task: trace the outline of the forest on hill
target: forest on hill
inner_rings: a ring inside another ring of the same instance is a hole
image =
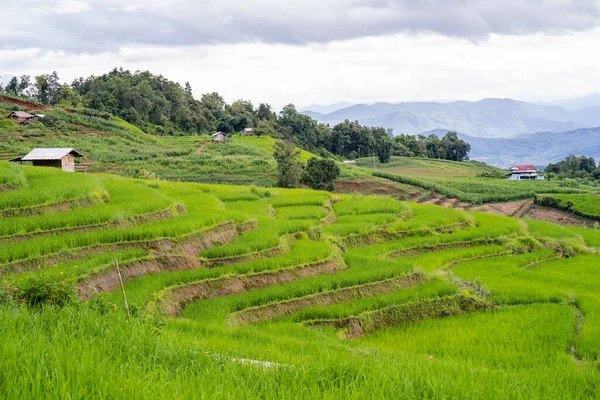
[[[257,108],[251,101],[237,100],[229,104],[216,92],[203,94],[197,99],[193,94],[191,85],[187,82],[183,86],[160,75],[155,75],[149,72],[131,71],[116,68],[106,74],[75,79],[71,84],[61,83],[57,72],[31,77],[27,75],[12,78],[0,91],[6,94],[40,102],[46,105],[74,109],[81,109],[90,114],[107,117],[111,114],[152,134],[173,136],[212,133],[220,131],[230,135],[251,126],[257,136],[268,136],[294,142],[299,146],[322,156],[354,159],[376,154],[382,162],[387,162],[392,155],[426,157],[459,161],[468,160],[469,145],[452,133],[441,139],[434,135],[426,136],[401,135],[394,138],[392,131],[379,127],[364,126],[355,121],[345,120],[333,126],[320,123],[312,118],[297,111],[295,105],[289,104],[278,113],[267,103],[260,103]]]

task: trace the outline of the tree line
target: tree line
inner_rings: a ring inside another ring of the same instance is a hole
[[[424,136],[401,135],[394,137],[392,131],[379,127],[364,126],[355,121],[346,120],[334,126],[320,123],[308,116],[298,112],[293,104],[286,105],[278,114],[268,103],[260,103],[257,108],[250,101],[238,100],[228,105],[217,92],[202,94],[198,100],[193,95],[191,86],[188,82],[182,86],[159,75],[138,71],[134,72],[116,68],[106,74],[75,79],[72,83],[61,83],[57,73],[39,75],[33,78],[27,75],[12,78],[1,90],[8,94],[24,97],[52,106],[71,108],[89,108],[117,116],[153,134],[174,135],[194,135],[220,131],[230,135],[252,126],[256,135],[264,135],[292,142],[298,146],[323,156],[351,159],[375,155],[382,163],[388,162],[391,156],[425,157],[461,161],[468,160],[470,145],[458,138],[456,132],[449,132],[441,139],[434,135]]]
[[[561,180],[566,179],[576,179],[584,181],[592,180],[596,181],[600,180],[600,165],[598,165],[593,157],[589,157],[583,156],[577,157],[573,155],[569,155],[563,161],[548,164],[544,171],[547,178],[552,179],[557,179]]]

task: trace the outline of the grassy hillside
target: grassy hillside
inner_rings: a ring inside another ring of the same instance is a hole
[[[275,140],[268,137],[234,137],[234,142],[226,145],[211,144],[209,136],[156,137],[145,133],[138,128],[118,118],[99,113],[95,116],[93,110],[68,111],[57,109],[43,111],[47,116],[44,123],[39,122],[23,126],[6,118],[16,105],[0,102],[0,157],[7,158],[25,154],[35,147],[75,147],[87,157],[81,161],[89,165],[89,172],[110,172],[132,177],[158,178],[175,181],[272,186],[276,183],[276,165],[271,153]],[[303,150],[302,157],[305,161],[314,155]]]
[[[7,168],[0,162],[4,182],[17,182],[0,195],[0,271],[0,353],[4,362],[0,371],[0,398],[82,398],[91,396],[117,398],[398,398],[398,394],[412,398],[590,398],[600,391],[600,358],[599,231],[441,208],[436,206],[402,202],[390,198],[340,195],[304,190],[288,190],[130,179],[106,174],[68,174],[58,170],[28,167]],[[131,314],[127,315],[114,262],[118,259]]]
[[[379,163],[377,159],[373,157],[362,158],[357,161],[357,165],[369,168],[378,169],[391,173],[410,177],[431,178],[472,177],[483,171],[502,171],[499,169],[477,161],[461,162],[414,157],[399,157],[393,156],[388,163],[384,164]]]

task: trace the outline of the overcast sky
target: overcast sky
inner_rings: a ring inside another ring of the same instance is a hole
[[[57,72],[62,80],[69,82],[76,77],[102,74],[117,66],[132,70],[149,70],[181,83],[191,82],[195,95],[218,90],[228,102],[241,98],[274,104],[278,108],[291,102],[300,107],[313,103],[444,100],[475,100],[487,97],[510,97],[534,102],[582,96],[600,91],[600,0],[169,0],[1,0],[0,31],[0,76]]]

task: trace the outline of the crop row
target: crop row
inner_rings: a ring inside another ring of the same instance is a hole
[[[528,198],[533,198],[536,194],[545,193],[581,193],[581,190],[561,187],[558,184],[542,181],[519,182],[504,180],[484,180],[469,177],[463,178],[448,178],[443,181],[439,181],[434,179],[422,179],[404,176],[378,171],[373,171],[372,175],[394,181],[419,187],[424,189],[433,191],[439,194],[473,204],[478,204],[496,202],[503,202]]]
[[[543,206],[551,207],[569,212],[582,217],[600,221],[600,196],[589,194],[555,194],[553,195],[537,195],[534,200],[535,204]]]

